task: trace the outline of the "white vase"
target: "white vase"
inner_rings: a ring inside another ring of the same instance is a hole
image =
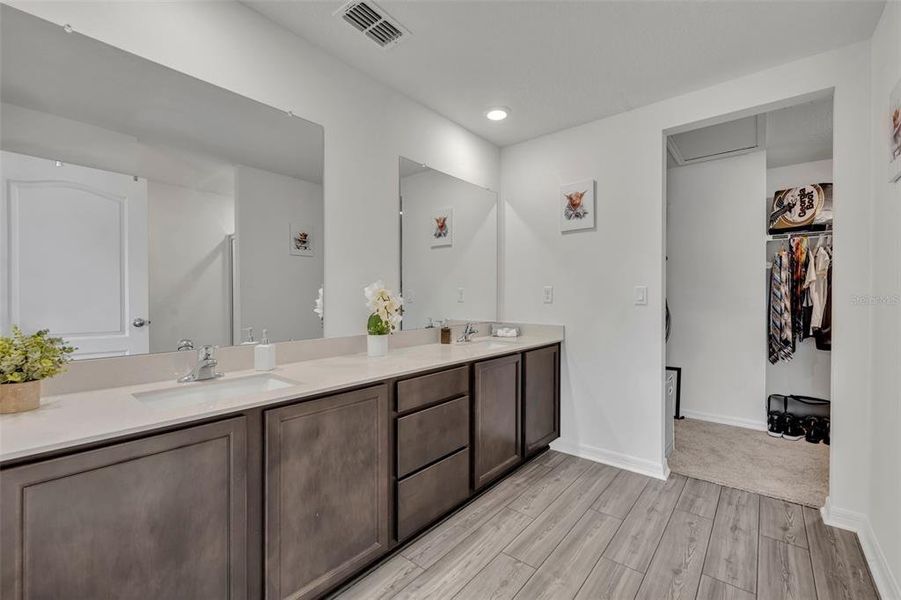
[[[369,357],[382,357],[387,355],[388,351],[388,335],[367,335],[367,353]]]

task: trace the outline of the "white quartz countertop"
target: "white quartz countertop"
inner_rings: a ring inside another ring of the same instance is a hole
[[[133,394],[184,386],[203,386],[211,383],[178,384],[173,381],[87,391],[43,398],[39,410],[0,416],[0,462],[8,461],[133,434],[236,412],[286,400],[303,398],[430,370],[521,351],[563,341],[561,335],[525,335],[516,339],[480,338],[469,344],[426,344],[391,350],[387,357],[370,358],[363,354],[346,355],[281,365],[269,374],[298,383],[291,387],[208,403],[165,407],[139,401]],[[211,384],[260,373],[250,370],[231,372]]]

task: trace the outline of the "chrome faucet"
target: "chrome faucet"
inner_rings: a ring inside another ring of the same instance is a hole
[[[467,322],[465,326],[462,335],[457,339],[457,343],[470,342],[472,337],[480,331],[474,327],[473,323]]]
[[[190,373],[178,379],[178,383],[183,383],[207,380],[222,377],[223,373],[215,371],[218,362],[215,357],[216,347],[211,345],[204,345],[199,349],[197,363]]]

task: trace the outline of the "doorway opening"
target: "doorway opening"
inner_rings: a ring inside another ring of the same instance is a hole
[[[831,95],[667,136],[666,211],[666,452],[672,472],[814,507],[822,507],[828,494],[831,383],[832,180],[832,136],[833,102]]]

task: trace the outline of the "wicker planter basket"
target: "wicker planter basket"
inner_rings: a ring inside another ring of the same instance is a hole
[[[41,380],[22,383],[12,383],[0,384],[0,413],[14,413],[27,411],[36,409],[40,406],[41,388]]]

